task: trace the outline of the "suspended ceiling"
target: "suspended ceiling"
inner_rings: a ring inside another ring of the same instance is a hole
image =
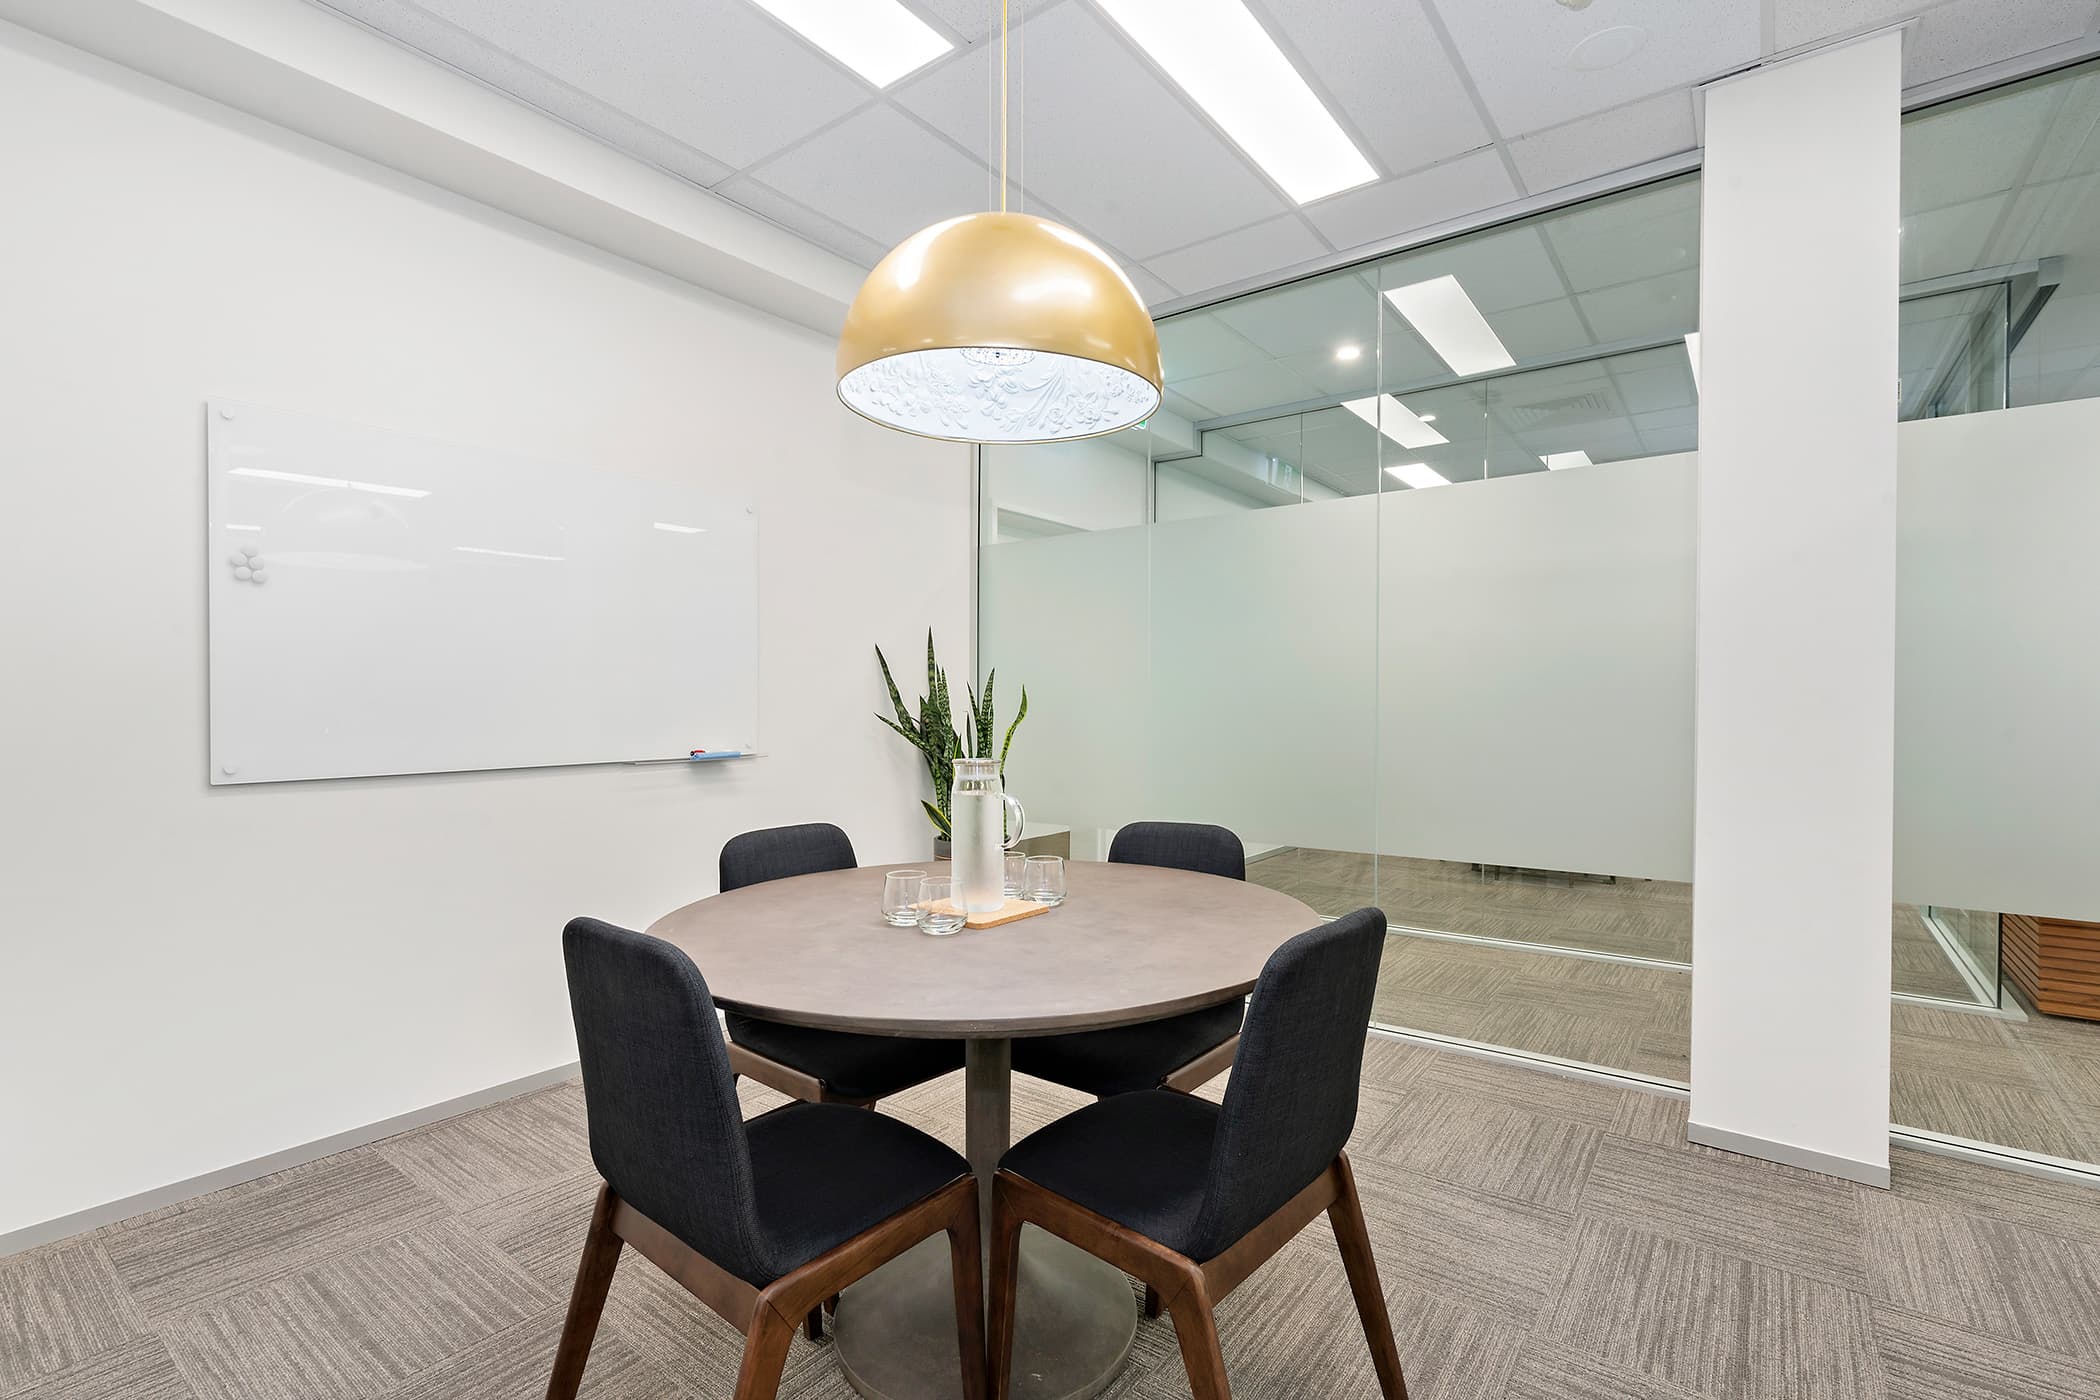
[[[1357,0],[1245,0],[1377,170],[1375,182],[1301,206],[1294,203],[1088,0],[1013,0],[1018,58],[1016,167],[1024,204],[1079,227],[1114,253],[1154,304],[1254,279],[1694,147],[1693,86],[1773,54],[1916,15],[1905,78],[1916,84],[2092,34],[2100,9],[2094,0]],[[990,197],[989,36],[995,0],[903,0],[956,47],[918,72],[879,90],[746,0],[315,0],[866,266],[916,227],[986,205]],[[1646,34],[1630,57],[1586,72],[1570,59],[1586,36],[1624,25]]]

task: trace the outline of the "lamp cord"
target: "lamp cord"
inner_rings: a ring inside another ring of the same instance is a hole
[[[1000,1],[1000,212],[1007,213],[1009,177],[1008,132],[1009,128],[1008,13],[1009,0]]]

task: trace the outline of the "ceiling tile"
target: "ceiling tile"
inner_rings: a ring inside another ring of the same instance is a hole
[[[2056,86],[2045,84],[1929,112],[1905,122],[1901,152],[1901,200],[1905,214],[1956,204],[2010,188],[2019,183],[2029,155],[2044,138],[2063,98]]]
[[[1320,396],[1316,385],[1275,361],[1190,379],[1178,384],[1186,393],[1213,407],[1216,416],[1225,416],[1277,407]]]
[[[2094,0],[1953,0],[1925,12],[1920,25],[1905,46],[1905,83],[1922,83],[2072,40],[2092,32],[2097,19]]]
[[[1987,265],[2065,255],[2068,264],[2087,271],[2096,264],[2092,255],[2100,238],[2100,177],[2084,176],[2019,191],[2004,231],[1986,251]]]
[[[1577,207],[1545,222],[1545,233],[1574,291],[1581,292],[1648,277],[1665,270],[1696,268],[1700,249],[1698,185],[1689,181]]]
[[[1899,21],[1941,2],[1937,0],[1770,0],[1774,21],[1774,52],[1786,51],[1827,38],[1846,35]]]
[[[419,9],[530,65],[555,84],[566,85],[733,167],[741,167],[827,124],[871,97],[874,90],[743,0],[630,0],[618,6],[579,6],[571,0],[420,0]],[[362,0],[336,0],[341,9],[371,8]]]
[[[1087,234],[1142,261],[1286,211],[1286,202],[1213,127],[1201,119],[1088,7],[1069,2],[1035,16],[1021,31],[1024,70],[1014,140],[1018,181],[1034,196],[1057,209]],[[987,105],[991,69],[984,46],[898,89],[897,102],[981,157],[991,149]]]
[[[1377,298],[1370,284],[1357,272],[1340,272],[1309,279],[1254,296],[1234,300],[1209,313],[1270,357],[1280,358],[1313,352],[1331,354],[1335,345],[1346,340],[1360,344],[1367,359],[1373,358],[1377,333]]]
[[[1682,336],[1698,326],[1698,273],[1695,269],[1636,281],[1580,295],[1578,303],[1601,345],[1624,340]]]
[[[1694,127],[1692,98],[1689,89],[1679,89],[1511,141],[1508,150],[1529,193],[1539,193],[1622,170],[1694,148],[1698,144]]]
[[[1194,295],[1307,261],[1332,251],[1296,214],[1288,214],[1148,260],[1150,270]]]
[[[1484,149],[1428,169],[1341,194],[1304,207],[1307,217],[1339,250],[1393,238],[1430,225],[1486,209],[1515,198],[1519,192],[1497,153]]]
[[[955,34],[967,44],[974,44],[997,33],[1002,0],[905,0],[906,5]],[[1010,7],[1010,23],[1017,27],[1031,14],[1058,2],[1058,0],[1005,0]]]
[[[1986,265],[1983,248],[2013,195],[2002,193],[1956,205],[1916,213],[1903,220],[1900,254],[1901,280],[1911,282],[1968,271]]]
[[[1524,307],[1506,309],[1490,313],[1489,320],[1497,336],[1519,364],[1594,344],[1572,302],[1564,298]]]
[[[750,175],[737,175],[715,187],[715,193],[861,266],[871,268],[889,248],[779,192]]]
[[[1313,351],[1283,358],[1285,367],[1315,386],[1321,395],[1357,397],[1376,394],[1379,377],[1377,359],[1367,346],[1364,353],[1358,360],[1344,362],[1336,359],[1331,349]]]
[[[1395,288],[1446,275],[1457,277],[1477,306],[1486,311],[1531,304],[1566,295],[1569,290],[1549,255],[1537,226],[1521,226],[1443,243],[1394,257],[1381,264],[1377,279],[1384,288]]]
[[[1436,0],[1436,6],[1500,134],[1507,138],[1539,131],[1678,87],[1705,80],[1754,61],[1760,54],[1761,6],[1741,0],[1614,0],[1577,9],[1550,3],[1483,3],[1479,0]],[[1606,29],[1641,30],[1645,37],[1639,49],[1609,66],[1586,71],[1574,67],[1577,46]]]
[[[617,148],[696,184],[711,186],[731,175],[734,168],[639,120],[616,105],[552,77],[502,49],[403,0],[321,0],[330,7],[352,17],[403,44],[450,65]]]
[[[887,248],[937,220],[984,208],[987,174],[981,166],[891,107],[882,104],[860,113],[749,172],[767,185],[838,222],[860,231]]]
[[[1130,278],[1144,301],[1150,306],[1155,306],[1163,302],[1175,299],[1179,294],[1178,290],[1144,268],[1129,264],[1123,269]]]
[[[1163,401],[1167,410],[1191,422],[1216,416],[1216,412],[1208,406],[1191,399],[1170,387],[1164,392]]]
[[[1219,321],[1212,311],[1174,317],[1157,325],[1164,367],[1169,383],[1184,388],[1189,381],[1225,370],[1240,369],[1264,364],[1270,356]]]
[[[1420,0],[1384,0],[1368,6],[1361,0],[1254,0],[1254,6],[1322,96],[1330,101],[1375,161],[1389,172],[1413,170],[1487,144],[1492,139]]]

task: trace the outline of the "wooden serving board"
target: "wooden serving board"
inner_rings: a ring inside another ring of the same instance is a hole
[[[986,929],[1000,926],[1049,912],[1053,905],[1009,897],[999,910],[966,915],[965,926],[972,929]]]

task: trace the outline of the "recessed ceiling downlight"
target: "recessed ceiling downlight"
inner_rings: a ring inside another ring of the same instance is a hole
[[[1646,45],[1649,35],[1644,27],[1637,25],[1618,25],[1602,29],[1584,38],[1571,51],[1567,62],[1574,71],[1589,72],[1608,69],[1632,57]]]

